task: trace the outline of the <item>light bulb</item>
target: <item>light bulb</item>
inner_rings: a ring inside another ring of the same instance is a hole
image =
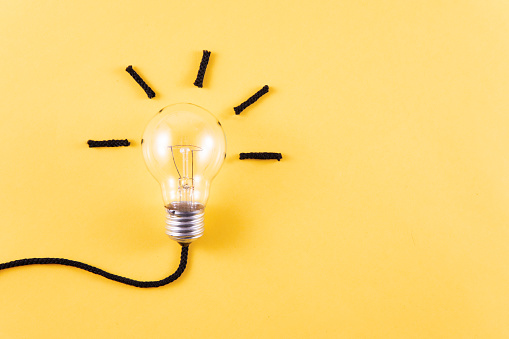
[[[194,104],[182,103],[168,106],[162,109],[149,122],[143,134],[142,143],[143,154],[148,169],[160,184],[167,214],[166,221],[166,233],[173,239],[185,246],[202,235],[204,230],[204,212],[209,193],[211,182],[218,172],[226,156],[226,144],[225,135],[219,121],[208,111]]]

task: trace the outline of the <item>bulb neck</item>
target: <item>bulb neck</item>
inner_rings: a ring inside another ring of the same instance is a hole
[[[204,205],[197,203],[186,203],[174,202],[167,206],[166,207],[166,232],[170,238],[178,242],[183,246],[186,246],[203,235],[204,229]]]

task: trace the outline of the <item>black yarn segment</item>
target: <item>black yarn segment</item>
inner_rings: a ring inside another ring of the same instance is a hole
[[[204,87],[203,86],[203,82],[205,74],[209,60],[211,52],[206,50],[203,50],[203,54],[196,79],[194,83],[194,85],[200,88]]]
[[[136,82],[140,85],[147,95],[149,99],[155,97],[155,93],[145,82],[132,67],[132,65],[131,65],[126,68],[126,70],[133,78]]]
[[[265,86],[240,105],[236,107],[234,107],[235,114],[238,115],[249,106],[256,102],[256,101],[269,91],[269,87],[270,86],[266,85]]]
[[[109,140],[98,140],[100,141],[94,140],[88,140],[87,143],[89,147],[89,148],[102,147],[125,147],[130,146],[130,142],[126,139],[120,140],[113,139]]]
[[[164,286],[174,281],[180,277],[186,268],[188,256],[188,246],[182,246],[180,262],[176,271],[167,277],[163,279],[155,281],[141,281],[128,278],[113,274],[87,264],[73,260],[58,258],[32,258],[22,259],[0,264],[0,270],[3,270],[16,267],[31,265],[61,265],[75,267],[120,283],[140,288],[152,288]]]
[[[274,159],[279,161],[283,158],[281,153],[267,152],[252,152],[250,153],[240,153],[240,160],[253,159],[266,160],[270,160]]]

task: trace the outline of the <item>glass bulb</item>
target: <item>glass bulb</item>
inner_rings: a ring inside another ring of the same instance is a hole
[[[149,170],[161,186],[164,203],[167,210],[167,234],[173,239],[184,245],[200,237],[203,233],[203,219],[205,206],[209,195],[210,183],[219,171],[226,156],[226,144],[225,135],[219,121],[208,111],[194,104],[182,103],[168,106],[160,110],[158,114],[150,120],[143,134],[142,145],[144,159]]]

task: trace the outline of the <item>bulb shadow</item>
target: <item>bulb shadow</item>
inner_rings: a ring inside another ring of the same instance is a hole
[[[239,211],[241,206],[236,206],[228,205],[227,207],[219,206],[215,206],[212,208],[206,208],[205,229],[203,237],[197,241],[200,247],[207,249],[212,249],[216,250],[221,249],[229,249],[240,241],[245,235],[243,232],[241,215],[238,213],[232,213],[232,211]]]
[[[94,217],[94,222],[106,226],[92,229],[88,235],[96,240],[96,246],[106,246],[122,251],[127,251],[135,253],[149,253],[162,246],[167,246],[167,241],[171,241],[165,233],[165,225],[164,212],[154,216],[153,209],[144,208],[138,204],[115,204],[105,213],[97,213]],[[201,247],[214,250],[230,249],[246,237],[245,230],[242,226],[242,214],[238,212],[242,210],[241,205],[228,203],[223,205],[208,206],[205,211],[205,228],[204,235],[195,242]]]

